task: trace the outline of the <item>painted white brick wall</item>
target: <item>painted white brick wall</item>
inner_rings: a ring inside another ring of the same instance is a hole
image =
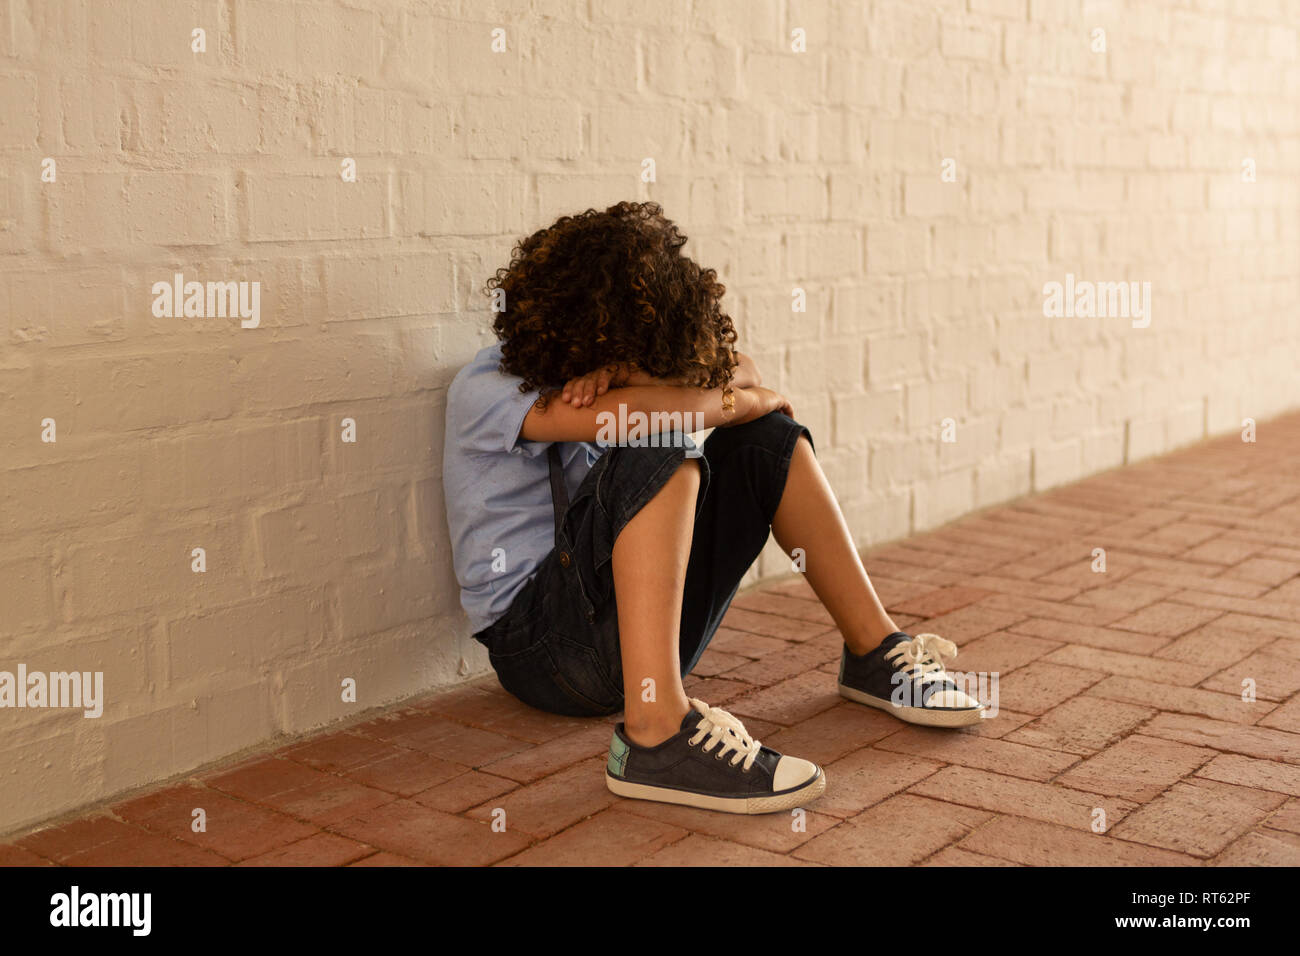
[[[721,272],[744,342],[809,426],[859,542],[865,546],[937,525],[967,511],[1149,456],[1300,405],[1300,4],[1049,0],[668,0],[404,1],[393,0],[0,0],[0,670],[103,670],[107,699],[101,719],[55,709],[0,709],[0,832],[487,668],[457,606],[439,484],[444,391],[454,372],[487,338],[482,283],[518,237],[568,213],[633,197],[659,200],[692,238],[686,250]],[[1044,318],[1042,286],[1070,274],[1093,281],[1151,281],[1155,315],[1145,330],[1121,318]],[[260,327],[230,319],[154,317],[151,286],[179,272],[194,280],[261,282]],[[357,680],[358,703],[341,702],[342,678]],[[752,574],[786,570],[773,550]],[[342,419],[356,420],[357,443],[340,442]],[[807,313],[790,312],[794,287],[806,291]],[[194,547],[206,549],[207,572],[190,571]],[[206,30],[206,53],[191,52],[192,29]],[[639,181],[643,159],[655,159],[656,182]],[[40,440],[45,418],[55,419],[57,442]],[[344,158],[356,160],[356,182],[340,178]],[[506,52],[491,51],[493,29],[505,30]],[[943,419],[952,419],[957,442],[940,441]],[[791,50],[794,30],[806,31],[807,52]]]

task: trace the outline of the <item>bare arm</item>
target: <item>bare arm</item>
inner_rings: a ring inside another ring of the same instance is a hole
[[[752,388],[762,384],[761,375],[754,360],[746,354],[736,352],[738,363],[732,382],[733,388]],[[680,381],[669,379],[656,379],[638,370],[632,370],[627,373],[622,382],[623,386],[632,385],[652,385],[656,384],[679,385]],[[614,382],[612,387],[618,387],[618,382]]]
[[[523,439],[533,441],[595,441],[600,436],[604,423],[620,421],[619,405],[625,406],[622,420],[635,413],[668,415],[690,413],[695,426],[691,430],[739,424],[775,410],[789,410],[789,403],[777,393],[761,387],[735,389],[735,410],[724,414],[722,403],[723,389],[704,389],[667,385],[633,385],[611,390],[595,398],[590,405],[577,406],[561,401],[558,394],[552,396],[544,410],[534,405],[525,418],[520,433]]]
[[[742,353],[737,353],[739,364],[732,384],[737,388],[751,388],[762,385],[762,377],[757,365],[751,357]]]
[[[561,391],[560,400],[575,407],[590,406],[596,398],[607,393],[610,389],[634,386],[679,386],[683,384],[680,379],[657,378],[627,363],[623,363],[602,368],[568,382]],[[751,388],[761,385],[762,380],[756,363],[747,355],[736,352],[738,363],[732,382],[733,388]]]

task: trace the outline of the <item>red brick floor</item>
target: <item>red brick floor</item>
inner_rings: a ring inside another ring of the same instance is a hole
[[[603,785],[603,764],[612,721],[549,716],[513,701],[491,677],[409,702],[386,712],[0,844],[0,863],[391,866],[419,864],[864,864],[985,865],[1300,864],[1300,477],[1295,470],[1300,414],[1261,425],[1257,444],[1226,438],[979,513],[867,554],[868,569],[900,627],[943,634],[961,646],[954,670],[998,673],[998,716],[961,732],[920,729],[839,698],[834,680],[841,639],[801,578],[766,586],[739,596],[687,691],[735,712],[764,743],[824,764],[829,787],[800,822],[787,814],[741,817],[616,798]],[[195,807],[206,810],[206,833],[190,830]],[[1092,570],[1097,548],[1105,550],[1105,573]]]

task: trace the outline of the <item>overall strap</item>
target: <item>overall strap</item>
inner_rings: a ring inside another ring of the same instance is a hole
[[[564,473],[557,442],[549,445],[547,452],[548,458],[550,483],[553,503],[555,527],[555,537],[558,545],[563,517],[568,507],[568,497],[564,477]]]

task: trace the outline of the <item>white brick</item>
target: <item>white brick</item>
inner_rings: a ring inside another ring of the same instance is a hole
[[[1074,480],[1081,476],[1082,448],[1080,440],[1074,439],[1068,441],[1037,445],[1033,451],[1033,491],[1043,491]]]
[[[923,531],[937,527],[971,510],[974,506],[974,485],[972,471],[964,469],[917,484],[915,490],[914,531]]]
[[[105,717],[92,725],[48,713],[22,715],[0,742],[1,832],[413,694],[489,669],[458,602],[440,477],[447,385],[460,366],[493,338],[483,285],[520,240],[564,215],[633,198],[657,200],[691,240],[682,252],[718,272],[741,341],[810,429],[857,544],[878,544],[991,505],[1220,434],[1235,442],[1247,416],[1267,442],[1269,417],[1300,406],[1295,313],[1300,247],[1298,19],[1296,0],[1262,0],[1246,14],[1219,0],[1116,6],[1041,0],[603,2],[550,0],[522,18],[514,0],[392,5],[362,0],[78,0],[0,5],[0,533],[0,633],[32,662],[102,665],[112,684]],[[1152,327],[1134,330],[1127,318],[1045,318],[1042,286],[1065,277],[1152,282]],[[151,286],[179,271],[193,281],[259,281],[262,322],[153,316]],[[788,573],[788,560],[771,545],[744,579]],[[207,575],[189,571],[194,546],[208,550]],[[208,52],[190,52],[188,31],[206,28]],[[1093,27],[1108,30],[1108,52],[1088,50]],[[358,704],[339,699],[342,678],[358,680]],[[790,50],[792,28],[807,30],[808,53]],[[57,420],[58,442],[39,441],[44,418]],[[340,441],[342,419],[356,421],[357,443]],[[656,182],[640,182],[643,158],[656,160]],[[807,312],[790,311],[795,286],[807,292]],[[57,160],[57,181],[41,181],[43,159]],[[1240,182],[1245,158],[1256,162],[1257,183]],[[940,441],[942,419],[955,422],[957,442]],[[940,180],[944,159],[955,160],[957,182]],[[339,177],[344,159],[356,161],[357,182]]]

